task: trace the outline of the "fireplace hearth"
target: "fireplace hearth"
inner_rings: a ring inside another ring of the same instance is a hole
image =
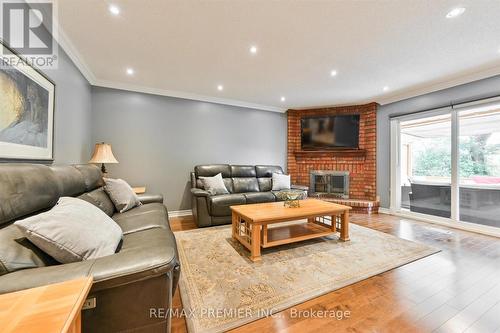
[[[349,172],[347,171],[313,170],[315,171],[310,171],[310,195],[321,195],[323,194],[340,198],[345,199],[349,199]]]

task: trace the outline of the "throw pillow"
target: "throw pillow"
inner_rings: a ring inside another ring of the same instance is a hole
[[[201,179],[204,189],[212,194],[230,194],[225,186],[221,173],[220,173],[215,176],[211,177],[204,177],[200,176],[199,178]]]
[[[122,213],[135,207],[141,205],[141,203],[138,197],[134,192],[130,185],[122,179],[118,179],[104,178],[105,184],[106,184],[104,188],[106,192],[109,196],[113,202],[117,210]]]
[[[277,173],[273,173],[272,176],[272,190],[275,191],[286,190],[291,188],[291,184],[290,175],[279,174]]]
[[[13,223],[22,231],[26,238],[43,251],[61,263],[70,263],[114,254],[122,238],[122,230],[114,221],[101,210],[93,205],[83,200],[70,197],[61,197],[56,205],[48,211]]]

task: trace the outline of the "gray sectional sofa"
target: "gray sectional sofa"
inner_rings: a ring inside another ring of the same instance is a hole
[[[234,205],[249,204],[279,201],[280,200],[272,190],[272,173],[278,173],[283,174],[283,169],[279,166],[265,165],[239,165],[217,164],[212,164],[208,165],[200,165],[196,166],[191,174],[192,212],[198,227],[202,227],[225,224],[231,223],[231,213],[230,206]],[[202,183],[199,177],[209,177],[217,175],[221,173],[226,187],[230,193],[229,194],[213,195],[203,189]],[[292,189],[302,191],[306,197],[307,195],[308,186],[292,185]]]
[[[94,165],[50,166],[32,164],[0,164],[0,294],[72,279],[84,276],[93,276],[94,281],[89,296],[96,299],[96,307],[82,311],[82,324],[83,332],[168,332],[170,328],[169,318],[150,318],[150,308],[167,309],[171,307],[172,296],[177,285],[180,269],[175,239],[169,226],[168,215],[162,196],[144,196],[140,197],[143,204],[124,213],[118,213],[102,188],[103,182],[100,169]],[[61,196],[69,196],[78,197],[96,205],[113,218],[122,229],[124,235],[122,243],[115,254],[95,259],[61,265],[25,239],[19,229],[12,223],[18,219],[47,210],[54,206]]]

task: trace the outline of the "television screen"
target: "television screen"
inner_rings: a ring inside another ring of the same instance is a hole
[[[328,116],[310,117],[302,118],[301,123],[301,146],[303,150],[327,149],[342,148],[358,148],[359,134],[359,125],[360,115],[338,115],[336,116]]]

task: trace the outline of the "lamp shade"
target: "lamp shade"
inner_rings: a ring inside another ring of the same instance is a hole
[[[114,156],[112,152],[111,146],[110,144],[102,143],[96,143],[95,146],[94,152],[92,157],[89,163],[119,163]]]

